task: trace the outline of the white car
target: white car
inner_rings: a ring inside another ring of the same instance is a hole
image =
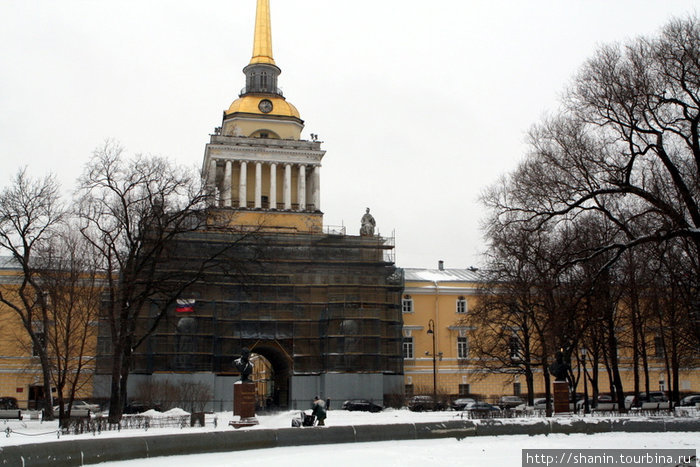
[[[77,400],[72,403],[71,416],[88,416],[89,414],[93,414],[100,411],[100,406],[97,404],[91,404],[85,401]],[[54,414],[58,414],[60,408],[58,405],[53,408],[54,410]],[[65,408],[66,412],[68,411],[67,405]]]

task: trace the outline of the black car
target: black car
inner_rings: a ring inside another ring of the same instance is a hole
[[[435,401],[432,396],[422,395],[416,395],[409,400],[408,405],[409,410],[418,412],[423,411],[431,411],[446,410],[447,406],[443,403],[439,401]]]
[[[123,414],[139,414],[147,411],[152,409],[163,412],[162,407],[158,404],[153,404],[145,403],[137,401],[133,401],[124,407]]]
[[[696,406],[696,404],[700,403],[700,394],[696,394],[694,395],[690,395],[683,398],[681,400],[679,405],[681,406],[688,407],[692,407]]]
[[[19,410],[18,406],[17,399],[13,397],[0,397],[0,410]]]
[[[343,403],[342,408],[349,411],[360,411],[371,412],[375,413],[383,410],[383,407],[372,402],[368,400],[362,399],[354,399],[352,400],[348,400]]]

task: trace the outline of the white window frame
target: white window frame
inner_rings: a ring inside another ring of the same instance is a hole
[[[405,313],[413,313],[414,311],[414,305],[412,297],[409,295],[405,295],[402,299],[402,312]]]
[[[456,313],[461,314],[466,314],[468,311],[468,306],[467,301],[465,297],[460,296],[457,300],[456,303]]]
[[[457,359],[465,359],[469,358],[469,346],[468,337],[457,337]]]
[[[404,359],[415,359],[415,349],[414,344],[413,337],[409,336],[403,338],[402,350]]]

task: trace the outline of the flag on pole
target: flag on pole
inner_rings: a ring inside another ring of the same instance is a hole
[[[194,312],[194,308],[195,300],[193,299],[178,299],[176,303],[176,313],[190,313]]]

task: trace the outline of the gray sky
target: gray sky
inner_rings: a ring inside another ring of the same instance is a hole
[[[697,0],[448,0],[432,2],[413,0],[271,0],[273,45],[276,64],[282,69],[279,84],[288,100],[298,108],[306,124],[302,137],[317,133],[326,151],[322,172],[322,204],[326,225],[345,225],[349,233],[357,234],[365,207],[370,207],[382,236],[396,235],[396,261],[400,267],[435,267],[441,258],[448,267],[479,266],[484,244],[479,227],[484,214],[477,198],[483,190],[515,166],[525,153],[525,135],[530,126],[557,108],[559,97],[582,63],[602,44],[655,33],[672,17],[697,13]],[[242,69],[251,58],[256,0],[202,1],[148,0],[3,0],[0,5],[0,184],[4,185],[25,164],[35,176],[55,171],[65,188],[70,188],[93,150],[108,136],[117,140],[131,153],[163,154],[184,165],[200,167],[208,137],[244,84]]]

